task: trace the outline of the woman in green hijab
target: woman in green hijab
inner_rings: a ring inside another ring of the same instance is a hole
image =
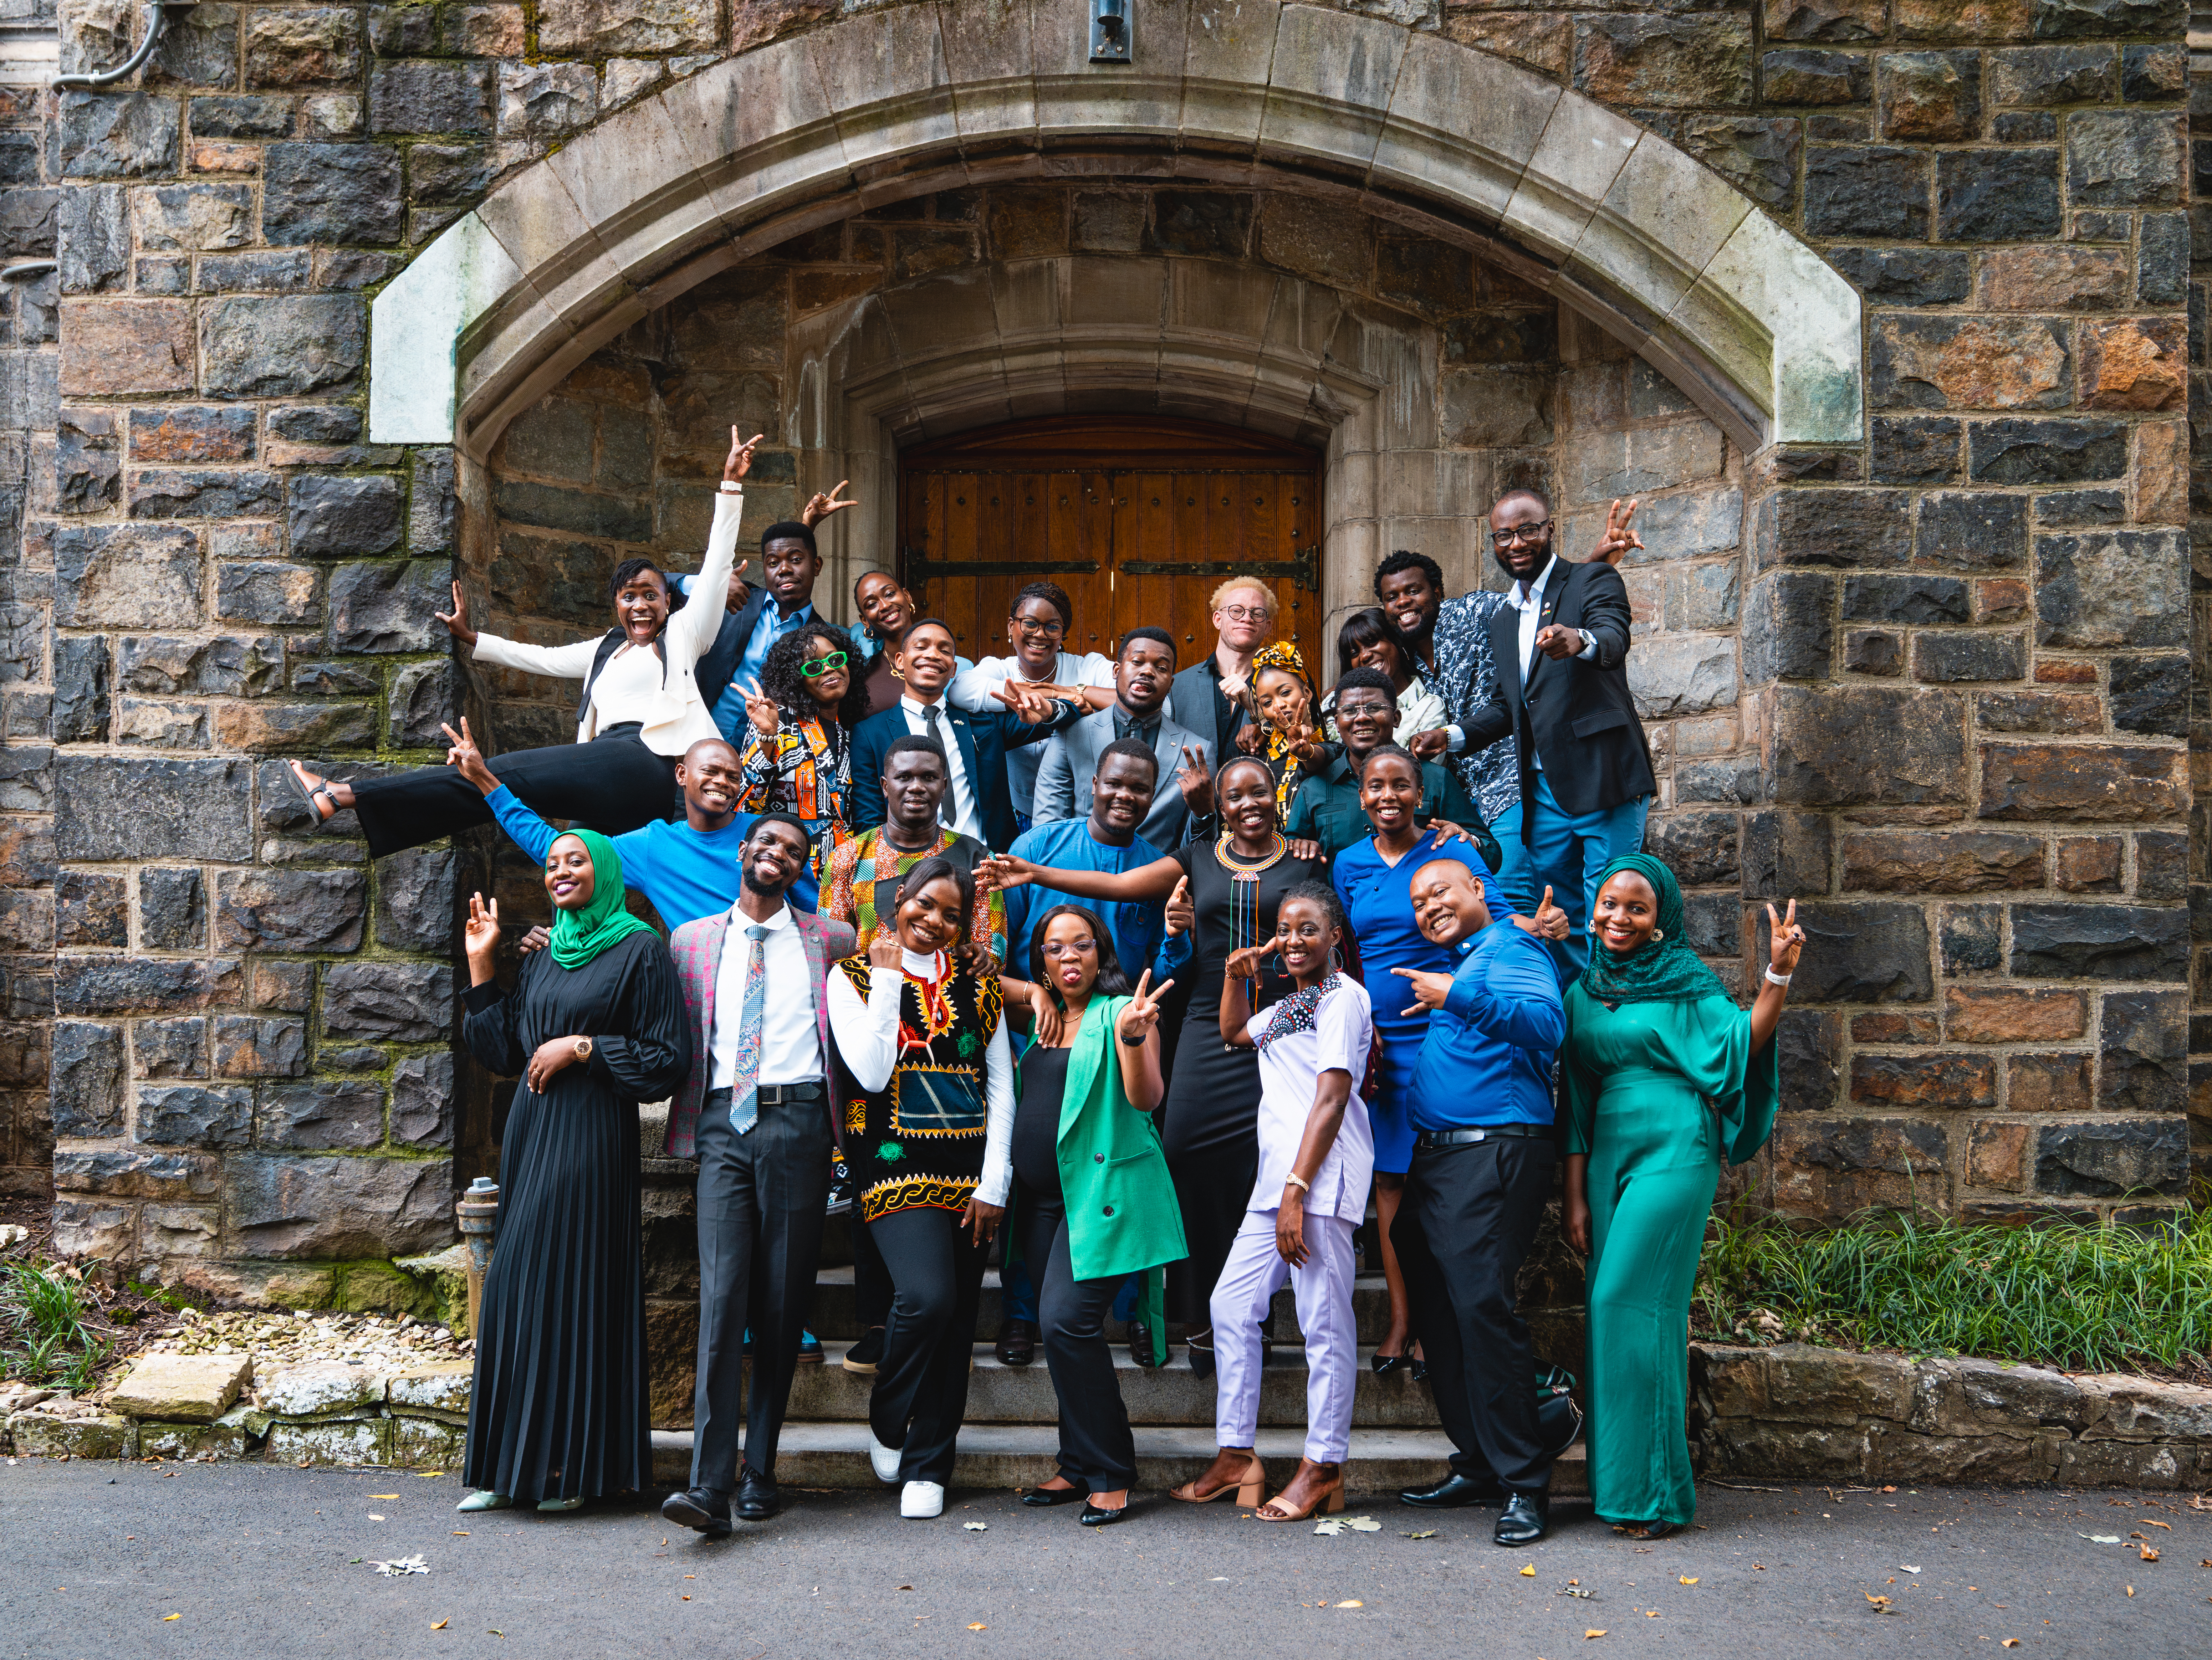
[[[458,1508],[468,1512],[532,1502],[541,1511],[575,1510],[587,1498],[648,1487],[651,1463],[641,1269],[638,1103],[669,1096],[690,1069],[690,1022],[673,964],[654,930],[626,912],[621,860],[611,841],[590,831],[559,835],[546,852],[544,883],[556,912],[549,949],[523,957],[513,990],[502,992],[493,975],[501,933],[496,903],[472,894],[465,941],[471,974],[462,1035],[471,1055],[496,1075],[520,1075],[501,1139],[499,1233],[481,1299],[464,1482],[476,1490]]]
[[[1776,1112],[1778,1074],[1773,1037],[1804,939],[1791,901],[1786,918],[1769,908],[1771,961],[1751,1010],[1744,1012],[1687,942],[1680,889],[1665,864],[1647,854],[1616,858],[1601,874],[1592,920],[1590,965],[1568,991],[1561,1063],[1567,1121],[1565,1228],[1571,1245],[1587,1258],[1589,1476],[1595,1512],[1635,1537],[1660,1537],[1678,1530],[1695,1515],[1695,1493],[1685,1435],[1687,1317],[1704,1237],[1723,1166],[1744,1163],[1769,1139]]]

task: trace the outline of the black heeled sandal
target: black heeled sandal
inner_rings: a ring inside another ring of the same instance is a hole
[[[1216,1353],[1210,1342],[1201,1345],[1194,1339],[1186,1339],[1186,1346],[1191,1372],[1198,1378],[1210,1378],[1216,1374]],[[1210,1329],[1206,1335],[1210,1338],[1212,1334]]]
[[[1409,1357],[1404,1354],[1386,1355],[1378,1352],[1370,1356],[1370,1365],[1374,1374],[1379,1377],[1386,1377],[1405,1369],[1413,1364]]]
[[[296,760],[286,763],[286,772],[313,816],[315,827],[319,828],[343,810],[326,780],[319,780],[311,787],[307,783],[305,770]],[[318,797],[329,803],[329,809],[326,813],[318,803]]]

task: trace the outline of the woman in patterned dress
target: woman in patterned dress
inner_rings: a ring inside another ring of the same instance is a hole
[[[793,889],[793,902],[811,909],[835,851],[851,835],[844,819],[849,791],[849,730],[866,713],[866,696],[856,671],[860,660],[854,643],[843,629],[817,621],[778,638],[763,664],[760,692],[746,698],[750,726],[741,759],[743,791],[738,809],[756,815],[775,811],[789,813],[806,824],[815,845],[811,869]]]

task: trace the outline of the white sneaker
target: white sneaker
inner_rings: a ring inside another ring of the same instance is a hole
[[[873,1473],[880,1481],[889,1484],[897,1482],[902,1457],[902,1451],[886,1446],[872,1436],[869,1458]]]
[[[914,1481],[906,1483],[902,1494],[901,1512],[902,1518],[920,1519],[936,1518],[943,1513],[945,1489],[939,1483]]]

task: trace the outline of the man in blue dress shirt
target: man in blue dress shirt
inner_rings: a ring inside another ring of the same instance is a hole
[[[711,648],[699,659],[694,674],[718,730],[741,747],[748,727],[745,693],[758,691],[761,671],[769,650],[780,636],[815,619],[812,591],[822,566],[813,528],[802,521],[784,521],[769,525],[762,535],[760,586],[750,586],[733,571],[724,602],[726,614]],[[678,577],[675,584],[689,597],[692,594],[691,578]]]
[[[1401,1493],[1405,1503],[1430,1509],[1494,1503],[1503,1507],[1492,1536],[1501,1546],[1533,1543],[1547,1530],[1551,1456],[1538,1439],[1534,1366],[1528,1327],[1516,1308],[1516,1281],[1553,1190],[1555,1166],[1552,1064],[1565,1028],[1559,972],[1552,952],[1534,934],[1492,918],[1474,873],[1458,860],[1432,859],[1414,873],[1410,894],[1423,936],[1458,955],[1450,974],[1398,968],[1413,1003],[1432,1012],[1410,1092],[1416,1146],[1391,1238],[1406,1276],[1440,1420],[1455,1445],[1450,1473],[1437,1484]]]

